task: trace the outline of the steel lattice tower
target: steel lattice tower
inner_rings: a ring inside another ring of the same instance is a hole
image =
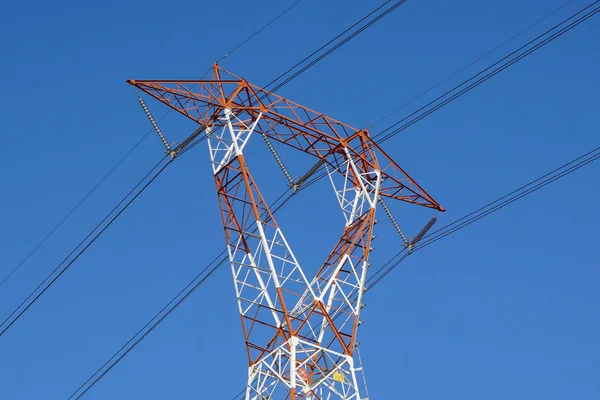
[[[215,65],[211,79],[190,81],[158,80],[128,80],[130,84],[200,124],[200,128],[174,150],[163,140],[169,152],[174,156],[203,132],[208,136],[208,144],[248,358],[247,400],[310,399],[367,399],[362,363],[357,355],[357,332],[371,249],[376,207],[379,203],[388,211],[382,198],[398,200],[442,211],[442,207],[372,140],[367,130],[359,130],[253,85]],[[346,223],[341,237],[314,277],[310,278],[304,272],[252,176],[245,161],[244,149],[250,138],[261,134],[274,153],[271,141],[287,145],[315,157],[318,164],[308,172],[313,174],[321,165],[326,168]]]

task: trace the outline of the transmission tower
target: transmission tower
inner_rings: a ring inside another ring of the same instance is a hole
[[[258,87],[224,70],[215,63],[211,80],[128,80],[130,84],[199,124],[200,128],[174,149],[168,144],[141,98],[142,105],[171,156],[175,157],[203,132],[207,135],[209,150],[248,358],[247,400],[276,400],[367,399],[366,384],[357,344],[357,334],[367,273],[377,205],[381,204],[409,249],[414,242],[405,238],[382,199],[392,199],[442,211],[442,207],[372,140],[367,130],[359,130]],[[314,277],[310,279],[304,271],[262,195],[246,164],[244,149],[253,134],[262,136],[294,190],[322,167],[326,169],[345,220],[343,234]],[[316,164],[302,177],[293,181],[271,142],[284,144],[316,158]]]

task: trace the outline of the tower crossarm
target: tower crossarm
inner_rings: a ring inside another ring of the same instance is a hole
[[[348,149],[355,160],[366,170],[378,169],[382,174],[380,195],[389,198],[443,211],[441,205],[431,196],[405,171],[372,140],[367,130],[360,130],[252,84],[226,71],[215,64],[213,70],[211,79],[201,80],[128,80],[129,84],[153,97],[203,126],[212,126],[215,130],[221,122],[218,118],[226,108],[235,114],[242,113],[256,118],[262,115],[254,131],[265,135],[273,141],[279,142],[323,160],[333,168],[337,168],[345,161],[344,148]]]

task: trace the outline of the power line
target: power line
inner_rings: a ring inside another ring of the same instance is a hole
[[[74,398],[79,399],[84,395],[120,361],[131,351],[169,315],[215,272],[227,259],[225,250],[214,259],[185,287],[170,301],[145,325],[134,335],[110,358],[99,368],[81,385],[71,394],[67,400]],[[204,274],[208,269],[208,273]],[[175,305],[168,309],[173,304]]]
[[[406,2],[406,0],[400,0],[368,21],[361,27],[356,30],[315,59],[281,83],[272,89],[267,89],[271,92],[274,92],[310,68],[337,49],[352,39],[395,9],[399,6]],[[348,28],[326,43],[312,53],[268,83],[264,88],[266,89],[273,84],[320,52],[352,30],[371,17],[387,5],[393,1],[388,0],[370,12]]]
[[[597,7],[585,13],[589,9],[600,2],[600,0],[597,0],[587,6],[535,38],[471,77],[430,102],[409,115],[396,122],[374,136],[374,138],[379,137],[388,131],[392,130],[379,140],[379,143],[384,142],[396,134],[402,131],[466,93],[519,61],[543,47],[590,18],[600,11],[600,7]],[[566,26],[558,29],[569,21],[575,19]],[[394,130],[393,128],[401,124],[403,124]],[[477,79],[480,75],[484,75],[481,78]],[[580,14],[585,14],[578,18]],[[472,80],[476,80],[469,84]]]
[[[557,13],[575,1],[576,0],[569,0],[540,19],[531,24],[524,29],[515,34],[484,54],[479,57],[447,77],[431,87],[408,101],[402,105],[371,124],[368,128],[369,129],[385,120],[395,114],[433,90],[455,77],[469,68],[514,40]]]
[[[292,4],[281,12],[271,20],[245,39],[235,46],[219,59],[216,61],[219,62],[229,57],[237,50],[243,46],[252,39],[287,13],[302,2],[302,0],[297,0]]]
[[[47,276],[11,313],[0,325],[0,337],[30,308],[51,285],[87,250],[100,236],[139,196],[164,170],[172,162],[172,158],[153,176],[141,188],[126,204],[125,202],[160,165],[167,157],[163,157],[134,187],[90,232],[71,252],[68,256],[63,259]],[[125,204],[108,222],[104,227],[102,226],[110,217],[124,202]],[[84,243],[101,227],[102,228],[87,244]],[[84,244],[86,245],[67,263],[70,258]],[[57,275],[52,278],[57,271],[59,271]],[[61,269],[66,262],[67,264]]]
[[[317,49],[290,68],[275,78],[264,86],[265,90],[267,88],[302,64],[321,51],[358,25],[372,15],[391,2],[393,0],[388,0],[379,6],[363,17],[358,21]]]
[[[146,133],[134,145],[131,149],[129,149],[121,159],[100,179],[84,197],[80,199],[77,203],[62,219],[57,225],[52,228],[36,246],[22,259],[0,283],[1,288],[26,262],[38,250],[70,217],[98,188],[130,155],[148,136],[152,132],[152,128]]]
[[[446,236],[459,230],[490,214],[495,212],[522,198],[527,196],[556,181],[586,166],[599,159],[600,159],[600,152],[597,153],[581,161],[565,170],[551,176],[521,193],[515,195],[501,202],[488,210],[480,212],[472,216],[462,223],[451,229],[444,227],[444,231],[438,233],[433,237],[421,243],[417,248],[423,248]],[[459,221],[457,220],[450,225],[454,225]],[[533,182],[532,182],[526,186],[530,186]],[[465,219],[466,216],[460,219]],[[499,198],[496,202],[500,201]]]
[[[446,229],[467,218],[503,200],[544,179],[549,177],[567,167],[585,158],[592,157],[600,151],[600,146],[594,149],[545,174],[512,191],[505,195],[493,201],[447,225],[432,232],[425,237],[426,238],[434,235],[441,231]]]
[[[386,267],[393,260],[402,254],[402,257],[391,265],[380,275],[382,268],[374,275],[379,275],[374,283],[373,283],[366,289],[369,290],[383,279],[405,259],[410,255],[476,222],[533,193],[554,182],[592,163],[600,158],[600,146],[547,173],[537,178],[493,201],[473,211],[435,231],[425,236],[423,240],[409,253],[402,251],[393,256],[386,264]]]

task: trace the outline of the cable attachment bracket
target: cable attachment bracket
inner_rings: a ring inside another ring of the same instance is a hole
[[[262,136],[266,144],[273,156],[283,173],[286,179],[290,182],[288,186],[293,186],[294,182],[277,153],[271,142],[267,136],[264,132],[261,136]]]
[[[176,154],[171,148],[165,137],[162,133],[158,125],[155,121],[147,106],[142,98],[138,96],[138,100],[141,106],[152,126],[155,131],[164,145],[166,149],[166,153],[171,155],[171,158],[174,158]]]
[[[402,239],[404,243],[403,243],[405,247],[407,247],[409,251],[411,251],[413,246],[408,240],[401,229],[399,225],[396,221],[388,207],[381,196],[378,196],[378,200],[386,214],[390,220],[392,224]]]

